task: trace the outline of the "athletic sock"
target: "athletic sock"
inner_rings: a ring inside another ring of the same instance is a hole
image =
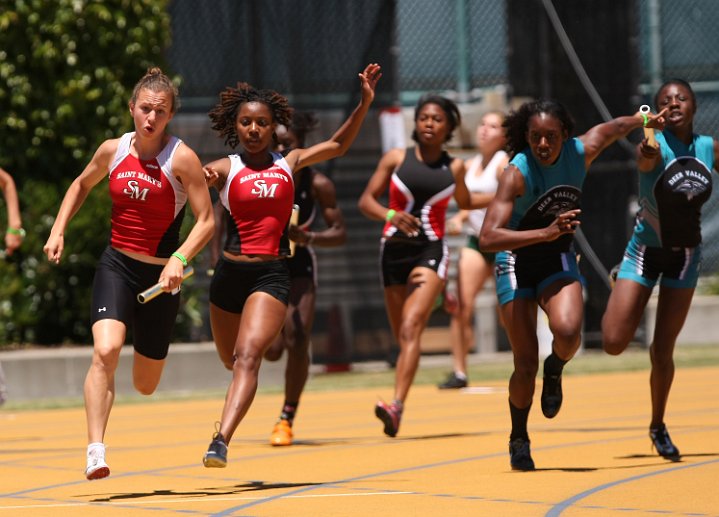
[[[467,380],[467,376],[465,372],[455,371],[454,374],[457,379],[463,380]]]
[[[100,442],[94,442],[87,445],[87,452],[88,454],[95,453],[95,451],[101,451],[102,454],[106,453],[105,452],[105,447],[104,443]]]
[[[544,363],[544,374],[554,375],[561,374],[564,367],[568,361],[563,360],[557,356],[553,351],[546,359]]]
[[[286,420],[292,425],[295,417],[299,402],[291,402],[285,401],[283,407],[280,417],[280,420]]]
[[[514,406],[510,400],[509,402],[512,425],[512,429],[510,437],[510,440],[521,438],[528,439],[527,425],[529,412],[531,407],[531,404],[525,408],[521,409]]]
[[[404,406],[403,402],[401,400],[397,399],[395,399],[392,403],[393,406],[401,413],[403,412]]]

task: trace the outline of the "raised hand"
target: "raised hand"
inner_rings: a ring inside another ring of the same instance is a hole
[[[363,101],[372,102],[374,98],[375,90],[377,84],[382,75],[380,64],[372,63],[367,65],[362,73],[358,74],[362,84],[362,97]]]

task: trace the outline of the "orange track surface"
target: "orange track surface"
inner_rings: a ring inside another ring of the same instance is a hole
[[[296,445],[273,449],[267,441],[282,401],[280,395],[259,395],[230,447],[228,469],[204,469],[200,462],[221,410],[222,400],[187,401],[117,406],[113,410],[106,439],[111,477],[90,483],[84,479],[85,422],[83,409],[16,412],[0,410],[0,516],[212,516],[508,516],[642,516],[647,515],[718,516],[719,508],[719,368],[678,369],[667,415],[667,425],[684,458],[676,464],[654,455],[648,438],[649,404],[648,372],[578,376],[566,375],[564,381],[565,401],[561,413],[551,421],[541,416],[538,387],[529,424],[536,473],[511,472],[507,452],[509,420],[505,382],[488,384],[465,392],[445,392],[426,385],[412,388],[398,438],[385,438],[372,410],[377,394],[390,395],[390,389],[305,394],[295,426]]]

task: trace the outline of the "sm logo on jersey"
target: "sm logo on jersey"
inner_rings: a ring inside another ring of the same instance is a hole
[[[259,179],[253,182],[255,187],[251,190],[251,194],[253,194],[261,198],[274,198],[278,185],[277,183],[270,185],[268,185],[265,180]]]
[[[123,194],[127,195],[132,199],[138,199],[146,202],[146,197],[150,189],[146,188],[140,189],[139,182],[134,180],[127,181],[128,188],[124,189]]]

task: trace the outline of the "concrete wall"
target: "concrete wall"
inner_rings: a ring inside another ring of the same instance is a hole
[[[0,362],[5,373],[8,400],[21,400],[82,397],[84,380],[91,361],[92,347],[80,347],[36,350],[0,351]],[[232,374],[221,365],[213,343],[196,344],[176,344],[171,346],[164,372],[157,392],[226,391]],[[132,368],[133,348],[126,345],[121,352],[120,361],[116,375],[116,392],[119,396],[137,394],[132,385]],[[273,363],[264,360],[260,375],[260,382],[264,384],[283,385],[284,360]]]
[[[719,338],[719,296],[695,295],[685,323],[677,339],[677,345],[704,345],[716,343]],[[654,335],[658,298],[655,294],[649,300],[645,313],[646,330],[645,345],[650,345]]]

